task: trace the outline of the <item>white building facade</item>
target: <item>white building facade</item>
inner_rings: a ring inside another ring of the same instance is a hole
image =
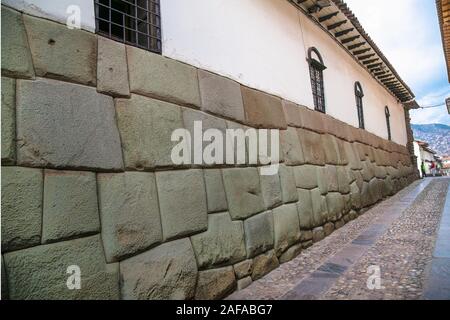
[[[406,145],[408,141],[404,102],[410,103],[414,97],[373,43],[360,33],[351,21],[341,24],[345,10],[339,9],[340,1],[330,2],[330,5],[312,14],[307,14],[301,9],[314,7],[315,1],[296,1],[302,4],[296,7],[291,1],[256,0],[189,0],[162,0],[160,4],[162,45],[162,55],[232,79],[244,85],[272,94],[301,105],[314,109],[308,61],[308,48],[316,47],[326,68],[323,73],[324,91],[326,113],[335,118],[358,128],[359,122],[355,96],[355,83],[359,82],[364,94],[362,104],[365,129],[385,139],[391,138],[396,143]],[[7,0],[3,3],[26,13],[65,23],[73,11],[73,5],[80,7],[82,29],[96,32],[95,0],[65,0],[61,1],[37,0]],[[384,78],[407,94],[394,93],[382,83]],[[376,78],[377,69],[373,72],[369,69],[370,64],[380,64],[381,78]],[[387,109],[390,117],[390,134],[386,122]],[[333,13],[337,14],[327,20],[322,20]],[[344,35],[336,37],[339,32]]]

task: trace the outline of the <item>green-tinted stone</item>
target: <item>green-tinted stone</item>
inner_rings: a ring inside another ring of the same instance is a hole
[[[16,167],[3,167],[1,180],[2,188],[2,201],[1,205],[2,211],[1,223],[2,243],[2,252],[16,250],[40,244],[41,240],[42,216],[43,175],[42,170]]]
[[[268,250],[273,248],[274,242],[274,230],[273,215],[271,211],[268,211],[252,217],[244,221],[245,238],[247,251],[247,256],[250,258],[255,256]]]
[[[15,117],[15,79],[8,78],[2,77],[1,80],[1,154],[2,164],[13,164],[15,161],[16,155],[15,134],[16,136]]]

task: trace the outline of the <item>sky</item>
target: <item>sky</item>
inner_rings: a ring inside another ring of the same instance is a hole
[[[448,81],[445,61],[436,7],[435,0],[346,0],[347,4],[357,17],[364,28],[414,93],[418,102],[422,107],[444,103],[446,97],[450,97],[450,85]],[[412,110],[411,115],[412,123],[419,124],[439,123],[450,125],[450,117],[445,106],[438,108]]]

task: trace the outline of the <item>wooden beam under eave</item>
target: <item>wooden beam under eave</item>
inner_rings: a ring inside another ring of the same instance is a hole
[[[339,14],[338,10],[337,12],[334,12],[323,16],[318,18],[319,22],[321,23],[326,21],[338,15]]]
[[[357,36],[353,36],[342,40],[342,43],[345,44],[353,41],[361,37],[360,35],[355,35]]]
[[[353,29],[355,28],[348,28],[350,29],[346,29],[335,33],[335,37],[339,38],[340,37],[345,35],[355,30]]]
[[[353,52],[354,55],[358,55],[363,54],[372,50],[371,48],[368,48],[359,50]]]
[[[348,46],[348,49],[351,50],[355,49],[362,46],[366,44],[366,42],[360,42],[362,43],[358,43],[353,45]]]

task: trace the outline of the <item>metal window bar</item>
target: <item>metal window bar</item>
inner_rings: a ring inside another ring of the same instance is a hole
[[[94,0],[96,19],[96,29],[97,33],[117,41],[134,46],[160,54],[162,47],[160,5],[160,0]]]
[[[310,75],[312,88],[313,98],[315,107],[315,111],[316,110],[320,112],[325,113],[325,101],[324,90],[323,75],[323,71],[318,68],[311,63],[310,66]]]
[[[388,140],[392,140],[391,130],[390,123],[390,115],[388,114],[386,114],[386,122],[388,134]]]
[[[356,96],[357,106],[358,117],[359,123],[359,128],[363,129],[365,128],[364,117],[363,110],[363,106],[362,97],[360,96]]]

